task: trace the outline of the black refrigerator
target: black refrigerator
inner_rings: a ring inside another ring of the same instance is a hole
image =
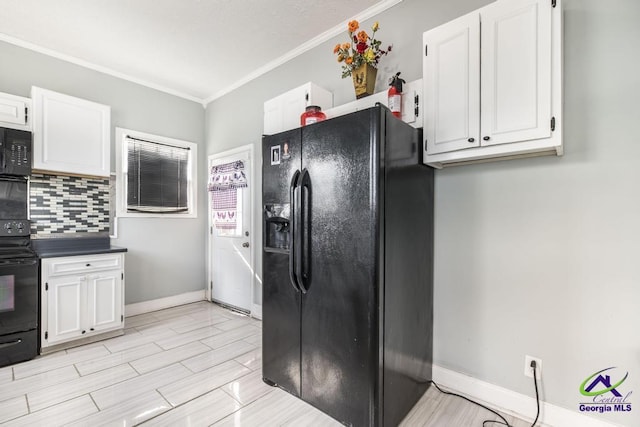
[[[302,399],[345,425],[362,426],[396,426],[428,388],[432,369],[433,277],[433,169],[422,165],[422,148],[420,131],[395,118],[385,106],[377,105],[371,108],[278,134],[263,137],[263,380]]]

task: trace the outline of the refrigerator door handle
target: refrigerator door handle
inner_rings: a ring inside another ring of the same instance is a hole
[[[311,182],[308,170],[304,169],[299,180],[299,187],[301,188],[300,203],[300,215],[301,221],[299,227],[300,242],[298,246],[301,254],[299,266],[297,267],[298,273],[298,282],[300,289],[303,294],[307,293],[309,288],[310,274],[310,255],[311,207]]]
[[[306,293],[306,289],[302,285],[301,267],[302,267],[302,248],[303,239],[302,234],[304,225],[303,220],[302,193],[302,189],[300,185],[300,177],[298,183],[294,191],[294,197],[296,202],[295,213],[291,215],[295,216],[295,231],[292,237],[295,242],[292,251],[294,259],[294,274],[297,287],[302,293]]]
[[[289,269],[289,275],[293,288],[297,291],[301,291],[297,281],[296,268],[296,260],[295,253],[297,246],[298,223],[296,216],[299,210],[297,205],[299,203],[296,190],[298,185],[298,181],[300,176],[300,171],[296,170],[291,180],[290,189],[291,224],[290,233]]]

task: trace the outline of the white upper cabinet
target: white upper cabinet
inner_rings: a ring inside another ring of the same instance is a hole
[[[423,65],[425,116],[424,121],[425,163],[437,167],[464,162],[525,155],[562,154],[561,121],[562,108],[561,31],[561,0],[500,0],[483,8],[427,32],[423,36],[425,54]]]
[[[110,176],[110,107],[105,105],[39,88],[32,87],[33,109],[33,168],[37,170],[67,173],[88,176]]]
[[[333,95],[328,91],[310,82],[303,85],[269,100],[264,103],[264,127],[263,134],[269,135],[300,127],[300,116],[305,110],[307,106],[314,105],[320,106],[322,110],[330,109],[333,105]]]
[[[31,101],[27,98],[17,96],[5,93],[0,93],[0,126],[14,128],[24,130],[30,130],[29,112],[31,105]]]

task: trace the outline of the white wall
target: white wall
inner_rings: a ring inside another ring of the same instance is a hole
[[[450,368],[525,393],[531,393],[530,380],[521,375],[525,353],[544,359],[544,395],[549,402],[575,410],[581,398],[577,387],[589,374],[616,365],[631,374],[623,390],[630,391],[640,389],[640,341],[638,337],[640,288],[640,265],[635,258],[640,251],[640,201],[638,194],[640,146],[633,124],[640,117],[639,90],[637,44],[640,38],[637,20],[640,16],[640,3],[631,0],[610,2],[567,0],[565,4],[565,156],[558,158],[542,158],[480,165],[440,171],[437,175],[436,228],[436,361]],[[627,425],[640,425],[640,413],[602,416]]]
[[[543,359],[543,399],[576,412],[582,398],[577,389],[586,376],[613,365],[630,372],[624,391],[640,390],[640,340],[637,330],[640,323],[640,263],[636,259],[640,251],[640,140],[634,127],[640,118],[638,57],[640,3],[635,0],[564,0],[565,26],[565,156],[505,161],[447,169],[436,172],[436,223],[434,363],[527,395],[534,396],[531,380],[523,375],[525,353]],[[309,80],[332,91],[337,105],[354,99],[350,80],[340,80],[340,68],[331,52],[335,43],[345,41],[346,35],[336,38],[211,103],[207,109],[207,154],[249,143],[260,144],[263,101]],[[377,82],[377,90],[384,90],[389,77],[399,69],[407,80],[421,78],[421,32],[489,3],[485,1],[406,0],[379,16],[381,41],[395,44],[391,55],[383,59]],[[604,414],[591,416],[627,425],[640,425],[640,409],[630,414]]]
[[[114,127],[121,127],[194,142],[202,146],[205,125],[202,105],[135,84],[0,41],[0,92],[29,97],[32,85],[101,103],[111,105],[112,141],[112,156],[111,169],[115,172],[115,160],[113,153]],[[126,256],[126,279],[125,302],[129,304],[161,298],[204,289],[206,282],[204,249],[206,232],[206,195],[204,188],[206,173],[206,150],[201,148],[199,155],[199,188],[198,219],[147,219],[125,218],[118,221],[118,239],[111,242],[115,245],[127,247],[129,251]]]

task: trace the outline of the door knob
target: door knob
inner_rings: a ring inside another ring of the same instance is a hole
[[[244,242],[242,245],[242,247],[248,248],[249,247],[249,243],[248,242]]]

